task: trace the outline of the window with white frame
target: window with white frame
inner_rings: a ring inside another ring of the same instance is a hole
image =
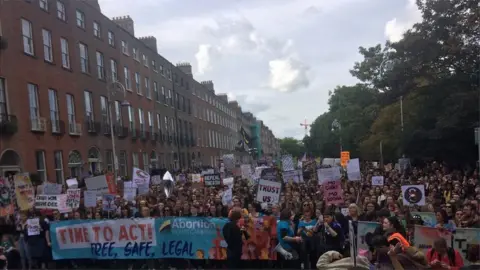
[[[161,92],[163,99],[164,104],[167,105],[167,96],[165,92],[165,87],[163,86],[161,86]]]
[[[76,123],[75,106],[74,99],[73,95],[69,94],[66,95],[67,106],[67,110],[69,127],[69,132],[71,133],[75,133],[77,132],[76,127]]]
[[[70,64],[69,49],[68,41],[65,38],[61,38],[60,41],[61,45],[62,63],[62,67],[66,68],[70,68]]]
[[[108,172],[113,172],[114,170],[114,162],[113,151],[111,150],[106,150],[105,152],[106,164],[106,168]]]
[[[127,66],[124,66],[124,72],[125,84],[125,88],[130,90],[131,88],[131,77],[129,69]]]
[[[144,66],[147,67],[148,67],[148,59],[146,55],[144,53],[142,56]]]
[[[153,87],[154,97],[156,102],[160,102],[160,97],[159,93],[158,84],[155,80],[153,83]]]
[[[162,130],[162,124],[161,115],[157,113],[156,116],[157,127],[159,134],[159,136]]]
[[[43,183],[47,181],[46,163],[45,158],[45,151],[43,150],[38,150],[35,152],[36,160],[37,173],[39,177],[41,182]]]
[[[48,0],[39,0],[39,4],[40,8],[46,11],[48,11],[49,8],[48,4]]]
[[[63,167],[63,155],[61,150],[59,150],[54,152],[54,167],[56,179],[56,183],[62,184],[64,180]]]
[[[38,98],[38,89],[37,85],[32,84],[28,84],[28,91],[29,101],[30,115],[31,127],[33,130],[37,130],[40,128],[39,123],[40,114]]]
[[[6,91],[5,84],[5,80],[4,78],[0,78],[0,119],[7,117],[8,113],[7,106]]]
[[[155,72],[158,72],[157,67],[156,61],[154,60],[152,60],[151,63],[152,67]]]
[[[141,94],[141,90],[140,79],[140,75],[137,71],[135,74],[135,85],[137,93],[138,94],[142,95]]]
[[[122,53],[128,56],[129,55],[128,44],[127,42],[122,40],[121,43],[122,49]]]
[[[108,44],[113,47],[115,46],[115,36],[113,32],[112,31],[108,31]]]
[[[89,125],[94,122],[94,111],[92,93],[89,91],[84,91],[84,96],[85,110],[85,114],[86,120]]]
[[[147,112],[148,119],[149,131],[151,134],[151,136],[153,136],[154,130],[154,126],[152,114],[151,112]]]
[[[121,105],[120,101],[116,101],[114,102],[115,110],[115,124],[121,127],[123,127],[123,123],[122,119],[123,119],[121,107]]]
[[[133,152],[132,155],[132,166],[135,168],[139,168],[139,160],[138,153]]]
[[[93,28],[94,36],[100,38],[101,38],[101,28],[99,23],[95,21],[93,23]]]
[[[173,106],[172,92],[171,89],[168,89],[168,98],[170,106]]]
[[[49,62],[53,62],[53,50],[51,32],[45,29],[42,29],[42,33],[44,52],[44,60]]]
[[[87,45],[83,44],[84,43],[79,43],[80,62],[81,66],[81,72],[86,73],[90,72],[89,71],[89,62],[88,53],[88,49]]]
[[[133,55],[134,60],[139,61],[139,52],[137,48],[134,48],[132,49]]]
[[[144,113],[142,109],[140,107],[138,110],[139,122],[140,128],[140,132],[142,136],[145,134],[145,126]]]
[[[106,97],[104,96],[100,96],[101,113],[102,117],[102,126],[105,128],[109,128],[110,126],[109,114],[108,105],[108,101]]]
[[[175,124],[175,120],[174,118],[170,118],[170,128],[175,135],[177,132],[176,126]]]
[[[126,151],[123,151],[123,150],[119,152],[119,156],[118,160],[119,164],[119,172],[121,176],[127,176],[127,166],[128,168],[127,160],[127,156]]]
[[[167,133],[169,129],[168,128],[168,118],[166,115],[164,118],[164,124],[165,130]]]
[[[50,118],[52,130],[53,133],[59,133],[60,131],[59,113],[58,100],[57,91],[49,88],[48,93],[49,100]]]
[[[105,71],[104,60],[104,56],[102,52],[96,51],[97,72],[97,77],[102,80],[105,79]]]
[[[150,170],[149,157],[149,156],[147,152],[143,152],[142,155],[143,157],[143,161],[144,171],[148,172]]]
[[[30,21],[27,20],[22,18],[21,20],[22,24],[23,47],[25,53],[30,55],[34,55],[33,35],[32,25]]]
[[[63,21],[66,21],[66,11],[64,3],[61,1],[57,0],[56,4],[57,8],[57,18]]]
[[[110,60],[111,71],[112,81],[114,82],[118,81],[118,75],[117,62],[113,59]]]
[[[145,87],[145,94],[147,98],[151,99],[150,83],[150,81],[148,77],[145,77],[144,81]]]
[[[85,29],[85,14],[81,11],[77,9],[76,12],[76,22],[77,26],[83,29]]]
[[[135,117],[133,108],[130,105],[128,108],[129,125],[129,130],[133,133],[135,134]]]

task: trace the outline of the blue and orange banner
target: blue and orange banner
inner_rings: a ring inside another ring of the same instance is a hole
[[[54,259],[74,259],[79,258],[102,259],[136,259],[159,258],[208,259],[225,260],[227,256],[226,249],[227,245],[222,235],[222,228],[229,220],[221,218],[199,218],[189,217],[183,218],[149,218],[106,220],[76,220],[55,222],[50,224],[50,231],[52,246],[52,254]],[[248,222],[247,230],[250,235],[249,240],[244,239],[243,260],[276,260],[276,254],[274,250],[277,243],[276,234],[276,219],[272,217],[260,217],[247,220],[241,220],[239,225],[243,226],[245,222]]]

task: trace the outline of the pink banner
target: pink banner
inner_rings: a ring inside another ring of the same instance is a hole
[[[324,182],[323,184],[324,196],[325,203],[328,205],[336,204],[336,205],[340,204],[344,202],[343,194],[343,190],[341,186],[341,182],[339,181],[330,181],[328,182]]]

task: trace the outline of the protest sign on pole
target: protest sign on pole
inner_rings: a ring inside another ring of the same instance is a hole
[[[276,204],[279,202],[279,198],[281,189],[281,183],[261,179],[259,182],[258,187],[256,201],[261,203]]]

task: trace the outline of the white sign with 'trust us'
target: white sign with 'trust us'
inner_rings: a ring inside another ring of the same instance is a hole
[[[262,203],[272,204],[276,204],[279,202],[279,198],[281,190],[281,183],[272,181],[265,180],[261,179],[258,184],[258,187],[256,201]]]

